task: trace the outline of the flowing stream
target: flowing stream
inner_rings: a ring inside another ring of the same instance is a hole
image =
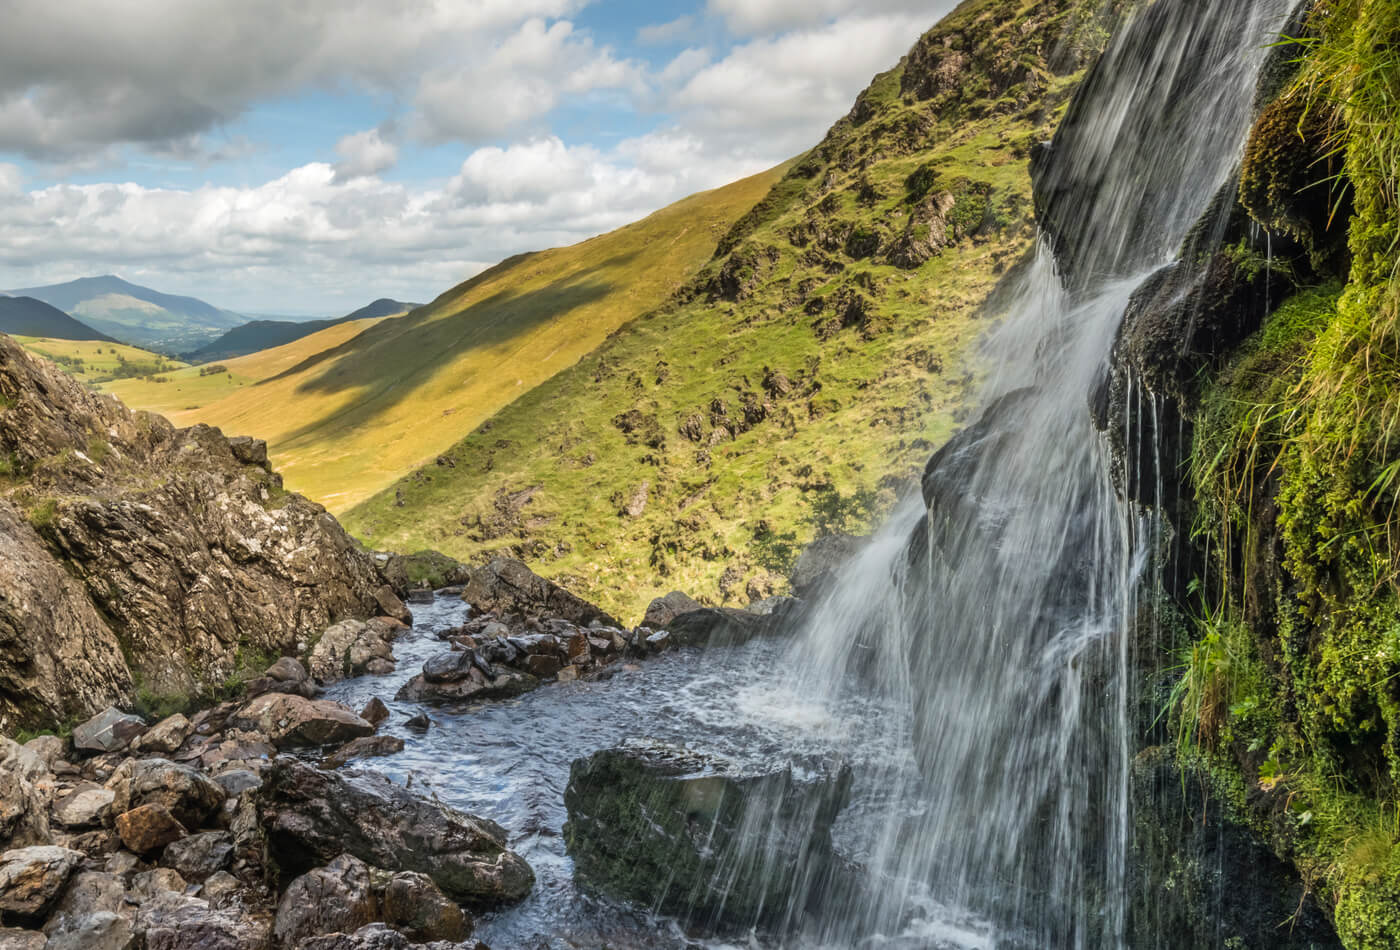
[[[1158,528],[1153,515],[1116,497],[1105,442],[1092,426],[1087,403],[1106,370],[1116,332],[1134,289],[1172,258],[1217,191],[1232,181],[1247,132],[1259,67],[1289,12],[1290,0],[1156,0],[1118,32],[1057,136],[1043,189],[1057,245],[1045,238],[985,346],[984,414],[936,458],[925,484],[930,503],[906,502],[805,625],[788,640],[670,654],[600,682],[547,687],[512,702],[435,715],[437,726],[376,767],[504,824],[541,879],[528,902],[483,921],[481,939],[498,946],[656,947],[688,945],[669,923],[577,894],[560,838],[569,762],[632,736],[671,740],[745,761],[775,764],[808,753],[840,757],[855,769],[853,796],[835,828],[837,850],[863,869],[861,889],[812,913],[795,913],[784,947],[1090,948],[1127,946],[1128,768],[1134,746],[1129,634]],[[345,683],[331,694],[347,703],[390,694],[437,645],[427,632],[461,622],[463,604],[443,598],[417,609],[421,624],[399,648],[400,675]],[[1135,478],[1162,480],[1167,460]]]

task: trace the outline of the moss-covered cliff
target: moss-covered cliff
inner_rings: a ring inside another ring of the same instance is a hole
[[[1245,157],[1238,198],[1253,223],[1239,219],[1223,256],[1227,284],[1248,291],[1232,302],[1226,293],[1213,304],[1250,332],[1241,344],[1229,338],[1190,368],[1171,397],[1183,414],[1185,480],[1177,527],[1192,534],[1178,561],[1190,582],[1178,593],[1191,633],[1171,657],[1147,657],[1145,667],[1161,666],[1155,701],[1171,723],[1180,755],[1213,773],[1217,788],[1228,790],[1236,815],[1262,833],[1279,856],[1293,863],[1330,914],[1346,947],[1400,947],[1400,548],[1400,141],[1400,7],[1391,0],[1324,0],[1314,6],[1277,65]],[[1249,321],[1268,313],[1256,330]]]

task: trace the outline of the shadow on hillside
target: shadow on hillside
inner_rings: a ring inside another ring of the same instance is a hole
[[[606,297],[615,287],[587,272],[542,288],[518,293],[502,290],[476,302],[451,316],[431,319],[434,305],[422,308],[396,319],[382,322],[345,343],[313,357],[260,385],[326,364],[325,370],[295,387],[298,393],[334,394],[353,388],[370,387],[365,396],[337,413],[308,422],[287,436],[288,443],[325,431],[328,424],[344,427],[363,425],[414,395],[416,381],[431,378],[440,368],[473,349],[503,346],[522,334]]]

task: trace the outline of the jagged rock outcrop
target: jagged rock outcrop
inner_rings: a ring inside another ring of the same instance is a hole
[[[336,620],[382,614],[376,594],[385,584],[373,562],[320,506],[282,489],[280,477],[268,468],[264,450],[253,440],[230,440],[207,425],[178,430],[156,415],[130,412],[115,399],[89,391],[53,366],[0,335],[0,731],[81,718],[108,704],[130,701],[136,684],[155,695],[196,695],[233,674],[238,654],[297,654],[297,641],[308,641]]]

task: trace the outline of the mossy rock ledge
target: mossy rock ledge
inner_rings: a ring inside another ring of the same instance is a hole
[[[831,825],[849,797],[851,768],[830,762],[776,767],[768,771],[741,769],[722,758],[640,739],[573,762],[565,797],[569,820],[563,828],[577,883],[584,889],[640,904],[679,918],[689,927],[721,931],[758,926],[780,926],[826,892],[840,868],[831,843]]]

